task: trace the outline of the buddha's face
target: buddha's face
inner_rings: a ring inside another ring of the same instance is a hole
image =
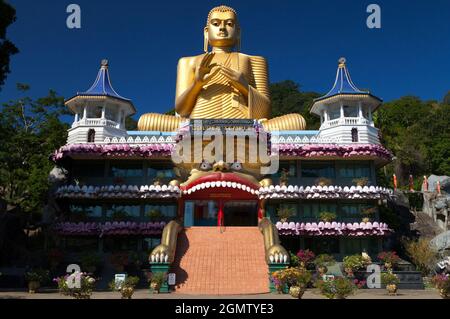
[[[207,32],[209,44],[213,47],[231,47],[235,45],[239,32],[239,28],[237,24],[237,19],[236,15],[232,12],[224,12],[216,11],[211,14],[208,26],[205,29],[206,34]]]

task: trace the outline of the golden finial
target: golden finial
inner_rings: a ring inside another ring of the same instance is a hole
[[[338,61],[339,64],[338,65],[339,68],[341,68],[345,67],[346,59],[345,57],[341,57]]]
[[[106,59],[102,59],[101,63],[101,67],[104,68],[108,68],[108,60]]]

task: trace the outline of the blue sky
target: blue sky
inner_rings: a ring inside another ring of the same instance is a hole
[[[441,99],[450,88],[450,0],[418,1],[379,1],[271,0],[223,1],[237,10],[242,30],[242,53],[265,56],[268,60],[271,82],[290,79],[301,84],[303,90],[324,93],[332,86],[339,57],[346,56],[349,70],[356,85],[372,92],[386,101],[412,94],[425,99]],[[43,96],[51,88],[66,97],[87,89],[94,80],[102,58],[109,58],[112,84],[118,93],[133,100],[139,115],[146,112],[165,112],[173,107],[177,61],[180,57],[201,54],[203,46],[203,30],[208,10],[222,1],[152,1],[58,0],[26,1],[9,1],[17,9],[17,20],[8,30],[8,36],[22,52],[12,57],[11,72],[0,94],[0,102],[16,98],[15,83],[20,82],[31,84],[31,95],[35,97]],[[75,2],[81,6],[81,29],[67,29],[66,24],[66,6]],[[366,8],[371,2],[381,5],[381,29],[368,29],[366,25]]]

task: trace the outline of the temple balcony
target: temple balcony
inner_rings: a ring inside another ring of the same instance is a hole
[[[342,117],[344,118],[339,118],[331,120],[325,121],[321,124],[321,129],[333,127],[343,125],[368,125],[374,127],[374,122],[363,117]]]
[[[73,128],[81,126],[103,126],[117,128],[121,128],[121,123],[113,121],[108,119],[96,118],[89,118],[85,119],[82,119],[78,121],[73,122],[72,127]]]

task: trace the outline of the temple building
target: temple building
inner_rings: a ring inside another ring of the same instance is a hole
[[[376,169],[388,163],[393,155],[380,144],[378,130],[373,123],[373,113],[383,101],[369,92],[361,90],[353,83],[344,58],[339,59],[335,80],[330,91],[313,102],[310,112],[320,118],[321,125],[318,131],[306,130],[306,122],[300,114],[290,114],[270,119],[270,98],[268,90],[267,65],[263,57],[249,56],[233,50],[240,38],[236,12],[230,8],[222,6],[211,10],[205,34],[205,53],[199,56],[180,59],[177,78],[176,116],[151,113],[141,116],[137,131],[126,131],[125,119],[137,112],[130,99],[122,97],[114,90],[110,79],[108,61],[102,61],[97,77],[89,89],[66,100],[66,105],[75,117],[68,134],[68,142],[52,155],[53,161],[68,171],[66,184],[59,187],[55,192],[61,212],[54,226],[61,247],[68,252],[95,251],[111,263],[114,256],[121,253],[132,253],[145,266],[157,271],[175,272],[176,276],[175,292],[228,294],[241,293],[261,293],[269,291],[268,271],[289,264],[290,254],[302,249],[333,255],[339,260],[348,255],[365,252],[374,257],[383,247],[383,239],[393,231],[380,219],[379,208],[392,195],[392,191],[376,185]],[[219,159],[217,150],[209,157],[202,156],[208,147],[204,139],[198,147],[187,144],[192,156],[200,154],[200,160],[186,159],[181,162],[173,158],[182,142],[191,142],[209,130],[222,133],[233,128],[235,132],[252,131],[269,159],[278,163],[277,171],[264,174],[262,158],[252,163],[248,157],[250,145],[245,146],[244,156],[234,155],[230,161]],[[228,33],[212,34],[215,28],[228,28]],[[218,51],[219,44],[229,45],[230,51]],[[204,74],[199,74],[195,64],[207,69]],[[225,27],[223,23],[231,20],[235,22]]]

